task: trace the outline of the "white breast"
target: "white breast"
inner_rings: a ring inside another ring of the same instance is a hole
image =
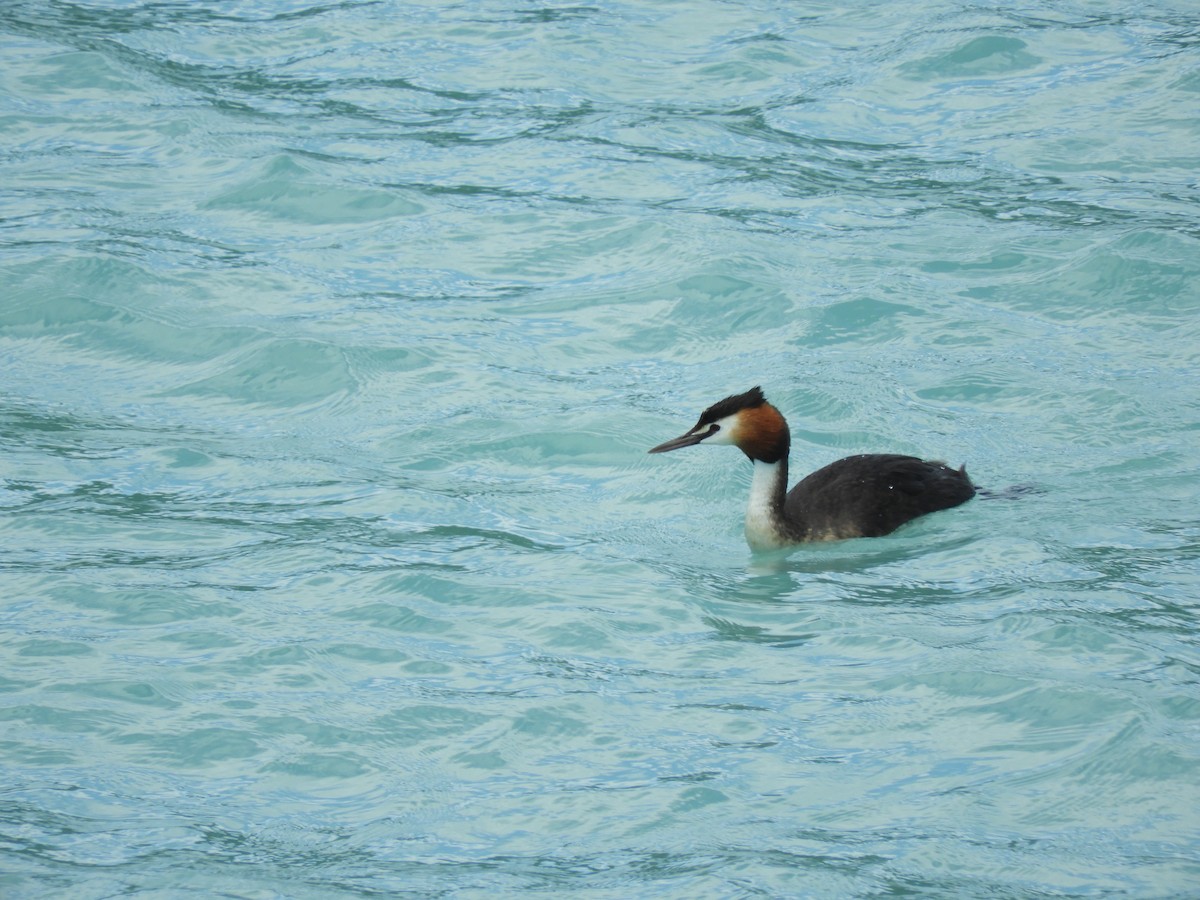
[[[754,464],[753,477],[745,518],[745,537],[752,550],[770,550],[787,546],[791,543],[785,538],[773,504],[774,499],[778,494],[778,482],[784,476],[779,463],[768,463],[756,460]]]

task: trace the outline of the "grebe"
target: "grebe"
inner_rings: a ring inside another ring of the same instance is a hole
[[[956,471],[943,463],[897,454],[862,454],[843,458],[810,474],[786,491],[791,432],[782,414],[766,400],[759,386],[744,393],[727,397],[705,410],[694,427],[683,435],[652,448],[648,453],[661,453],[700,443],[737,446],[755,464],[745,521],[746,540],[753,550],[774,549],[801,543],[887,535],[911,519],[964,503],[977,493],[963,466]]]

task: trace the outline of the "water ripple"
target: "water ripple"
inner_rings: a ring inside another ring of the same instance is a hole
[[[534,6],[290,1],[284,4],[8,3],[1,14],[4,213],[0,213],[0,713],[5,784],[0,823],[4,896],[204,893],[329,897],[590,891],[613,896],[1171,896],[1197,884],[1194,793],[1200,674],[1194,630],[1200,537],[1194,518],[1197,334],[1194,118],[1196,15],[1159,3],[1109,12],[1072,2],[1045,14],[959,4],[803,9],[788,3]],[[793,477],[848,453],[895,450],[960,461],[992,495],[878,538],[751,558],[740,534],[748,467],[736,452],[644,453],[722,395],[760,383],[791,419]]]

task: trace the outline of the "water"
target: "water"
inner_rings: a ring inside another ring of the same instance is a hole
[[[539,4],[9,2],[0,5],[0,368],[0,893],[5,897],[679,896],[1159,897],[1193,895],[1200,880],[1197,426],[1200,422],[1199,13],[1193,3],[1059,3],[1041,10],[933,0],[902,4],[746,2]],[[795,475],[853,451],[907,451],[965,463],[981,485],[1037,487],[1017,500],[978,500],[883,537],[755,558],[740,535],[749,466],[729,448],[646,456],[716,399],[759,383],[792,421]]]

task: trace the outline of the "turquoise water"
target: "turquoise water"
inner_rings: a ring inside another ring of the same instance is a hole
[[[483,896],[679,897],[1193,897],[1200,882],[1200,527],[1197,516],[1200,337],[1200,12],[1193,3],[1062,3],[1014,10],[978,3],[608,2],[574,6],[521,3],[26,3],[0,4],[0,892],[5,898]],[[904,451],[963,463],[983,486],[1034,485],[1019,499],[977,500],[883,537],[753,557],[740,534],[750,466],[731,448],[646,455],[721,396],[759,384],[792,421],[795,476],[853,451]]]

